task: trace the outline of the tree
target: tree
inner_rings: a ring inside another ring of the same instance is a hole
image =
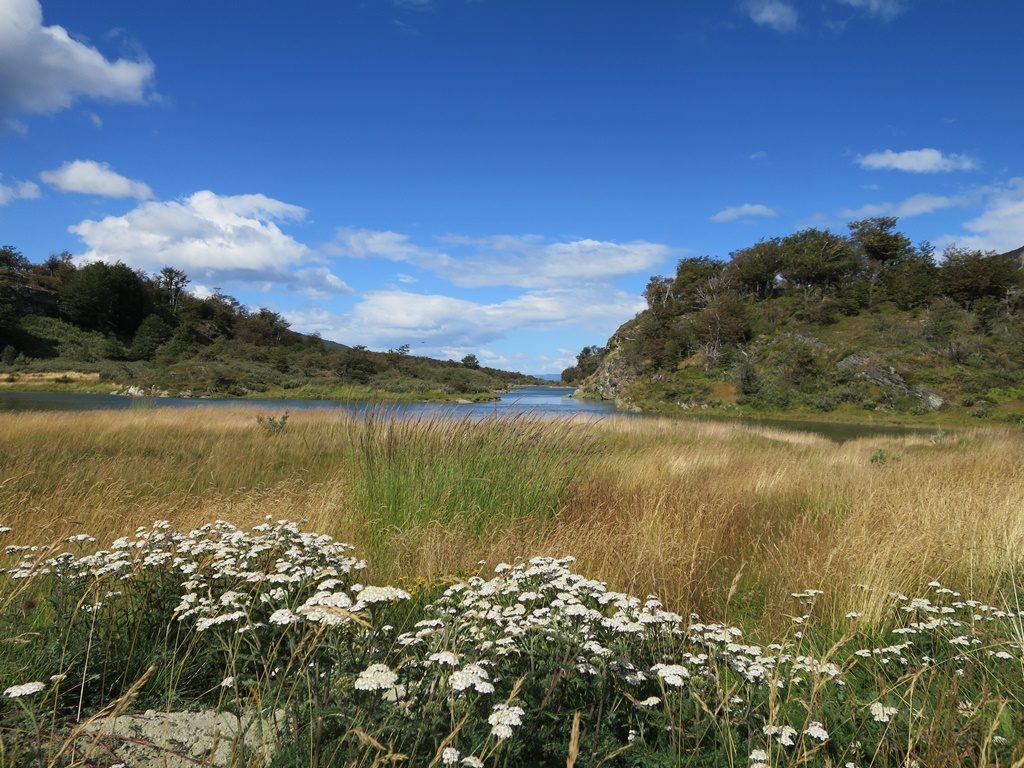
[[[178,304],[180,296],[185,287],[190,281],[186,273],[171,266],[165,266],[159,273],[156,278],[156,284],[165,294],[172,312],[177,311]]]
[[[101,262],[95,262],[73,272],[60,289],[61,313],[73,323],[87,329],[115,333],[125,338],[132,337],[144,318],[152,313],[153,305],[148,287],[143,277],[126,265],[119,262],[111,265]]]
[[[887,264],[881,275],[880,284],[887,297],[901,309],[907,310],[923,306],[930,302],[935,293],[938,270],[933,257],[934,249],[929,243],[922,243],[917,249],[913,248],[905,255],[896,261]]]
[[[736,251],[731,254],[731,260],[727,268],[734,274],[742,290],[753,293],[760,299],[768,298],[775,290],[779,275],[784,263],[784,256],[780,238],[763,240],[748,248]]]
[[[707,256],[682,259],[678,262],[676,272],[671,288],[673,299],[679,313],[687,313],[705,308],[724,287],[720,279],[724,264]]]
[[[129,350],[129,355],[132,359],[141,360],[148,360],[153,358],[158,347],[171,339],[174,329],[162,318],[155,314],[151,314],[143,320],[135,334],[133,342]]]
[[[9,245],[0,246],[0,270],[8,270],[14,272],[24,272],[28,270],[30,266],[28,259],[17,249],[13,246]]]
[[[474,369],[480,369],[480,364],[478,359],[475,354],[467,354],[462,358],[461,363],[464,367]]]
[[[895,217],[873,217],[848,223],[853,245],[868,259],[879,264],[894,262],[906,257],[912,250],[911,240],[895,229],[899,219]]]
[[[1019,289],[1024,283],[1021,264],[1018,258],[1011,253],[1005,254],[985,253],[980,251],[951,247],[943,253],[943,262],[939,270],[939,287],[942,294],[952,299],[962,306],[969,308],[980,299],[987,297],[1002,300],[1014,289]]]
[[[854,273],[858,266],[857,254],[847,239],[829,231],[810,228],[784,238],[781,242],[783,253],[782,275],[788,283],[805,289],[817,288],[823,291],[836,289],[844,278]]]

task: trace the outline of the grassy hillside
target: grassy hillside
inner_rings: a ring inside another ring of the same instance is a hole
[[[265,309],[252,311],[223,293],[200,299],[183,291],[188,277],[171,269],[151,278],[119,265],[94,264],[77,269],[67,257],[54,257],[42,265],[31,265],[10,247],[0,250],[0,388],[41,388],[104,392],[127,390],[199,396],[266,396],[311,399],[415,399],[470,400],[491,399],[511,385],[542,382],[517,373],[482,367],[473,355],[458,363],[411,355],[409,344],[383,353],[294,333],[281,315]]]
[[[997,419],[1018,423],[1024,420],[1024,279],[1019,252],[999,255],[950,249],[938,260],[927,245],[915,247],[895,229],[895,219],[876,219],[852,224],[849,237],[812,229],[735,252],[727,262],[703,258],[681,260],[675,276],[652,278],[645,294],[649,307],[620,328],[604,347],[586,347],[562,379],[579,386],[583,396],[613,399],[625,406],[666,413],[830,414],[829,418],[951,420]]]

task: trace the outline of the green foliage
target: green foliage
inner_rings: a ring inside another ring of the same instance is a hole
[[[257,415],[256,420],[259,427],[268,435],[277,435],[281,434],[286,430],[289,416],[287,410],[278,417],[272,416]]]
[[[97,262],[80,269],[71,275],[61,288],[61,310],[63,315],[73,323],[85,329],[117,334],[125,338],[132,337],[141,323],[153,310],[153,303],[142,276],[121,262],[113,265]]]
[[[101,371],[108,381],[173,392],[235,396],[281,390],[325,397],[343,396],[434,399],[491,398],[515,383],[541,383],[521,374],[483,367],[475,356],[469,355],[460,362],[416,357],[407,343],[383,353],[367,350],[365,346],[349,347],[292,331],[283,316],[265,307],[251,312],[232,297],[219,292],[201,299],[184,291],[190,280],[184,272],[169,266],[150,278],[121,264],[94,263],[76,270],[69,253],[58,254],[33,267],[14,248],[3,250],[4,267],[0,267],[0,344],[33,356],[32,368],[42,371],[63,370]],[[134,360],[131,367],[116,362]]]
[[[151,360],[159,348],[172,337],[174,330],[171,325],[158,315],[152,314],[143,320],[135,334],[134,339],[128,353],[133,360]]]
[[[925,416],[935,407],[932,392],[949,402],[962,392],[983,393],[991,387],[1015,387],[1024,382],[1024,270],[1019,253],[997,254],[949,248],[937,264],[933,247],[927,241],[916,246],[896,228],[896,218],[878,217],[851,222],[847,236],[810,228],[782,238],[765,239],[732,253],[726,262],[705,257],[681,259],[674,277],[652,277],[645,291],[648,308],[617,330],[605,348],[587,347],[562,379],[592,393],[616,384],[616,398],[656,409],[661,398],[671,402],[672,396],[656,383],[681,366],[702,367],[705,382],[730,396],[725,384],[734,386],[738,405],[765,410],[800,409],[825,412],[852,407]],[[1005,416],[1014,406],[997,404],[980,418]],[[869,368],[894,371],[867,385]]]

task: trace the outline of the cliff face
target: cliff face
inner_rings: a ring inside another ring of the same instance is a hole
[[[636,381],[640,373],[636,366],[627,361],[623,352],[622,338],[619,331],[609,339],[607,348],[595,371],[580,382],[577,387],[578,396],[596,398],[608,401],[613,401],[621,408],[629,405],[623,398],[624,391]]]

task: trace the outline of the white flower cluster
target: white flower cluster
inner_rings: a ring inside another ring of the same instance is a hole
[[[166,520],[136,530],[133,536],[116,539],[109,549],[78,556],[67,552],[41,559],[36,548],[8,548],[9,553],[22,553],[21,561],[7,573],[17,580],[48,574],[97,594],[99,585],[109,581],[124,585],[164,580],[177,594],[178,603],[172,614],[178,622],[189,622],[200,633],[223,625],[242,633],[267,626],[286,627],[307,622],[331,626],[348,625],[376,605],[410,598],[408,593],[394,587],[350,585],[350,577],[366,565],[353,556],[353,548],[326,535],[304,532],[293,522],[283,520],[243,530],[219,520],[187,533],[174,531]],[[83,610],[98,611],[104,604],[102,600],[83,605]],[[94,540],[83,534],[66,539],[75,544]],[[105,597],[118,597],[120,591],[105,591]]]

